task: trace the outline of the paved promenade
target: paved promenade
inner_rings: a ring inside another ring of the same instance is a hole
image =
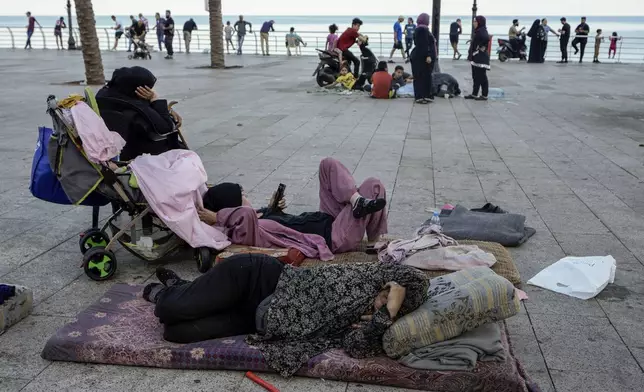
[[[616,281],[595,299],[584,301],[526,286],[529,298],[520,314],[508,321],[517,355],[544,391],[570,391],[599,392],[640,390],[644,384],[644,183],[644,85],[641,66],[494,63],[490,76],[491,86],[504,88],[507,98],[487,103],[440,99],[430,106],[414,105],[411,99],[379,101],[363,97],[313,93],[315,58],[228,57],[228,64],[244,64],[245,68],[220,71],[197,68],[208,63],[207,55],[180,55],[170,63],[157,56],[150,62],[127,61],[124,53],[103,53],[107,75],[117,67],[136,64],[149,67],[157,76],[160,96],[179,101],[189,145],[201,155],[212,182],[224,180],[241,183],[255,202],[261,205],[280,182],[285,183],[292,212],[317,209],[317,164],[322,157],[333,156],[347,164],[359,181],[368,176],[379,176],[388,188],[391,234],[407,235],[431,214],[426,210],[450,201],[474,207],[490,201],[509,211],[523,214],[538,233],[520,248],[510,250],[525,280],[565,255],[613,255],[618,263]],[[49,362],[39,358],[46,339],[117,282],[143,283],[151,279],[156,268],[119,251],[119,268],[114,280],[102,283],[90,281],[79,267],[78,233],[90,225],[90,209],[51,205],[32,198],[28,190],[31,162],[38,126],[51,124],[44,106],[49,93],[61,97],[82,89],[58,84],[84,78],[80,54],[54,51],[1,51],[0,56],[0,155],[0,282],[24,284],[35,289],[34,313],[0,337],[0,391],[48,391],[52,390],[261,391],[238,371],[183,371]],[[397,389],[349,383],[297,378],[286,380],[268,374],[264,377],[283,391],[385,392]],[[467,62],[442,61],[443,70],[456,76],[465,92],[470,92],[470,71]],[[198,275],[193,260],[173,261],[169,264],[190,279]]]

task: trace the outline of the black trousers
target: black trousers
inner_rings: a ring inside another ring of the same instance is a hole
[[[585,48],[587,44],[587,39],[579,38],[575,38],[572,42],[572,44],[573,48],[577,51],[578,49],[580,53],[580,61],[582,61],[584,56],[585,50]],[[579,49],[577,45],[577,44],[579,44]]]
[[[360,61],[351,51],[347,49],[342,52],[343,59],[353,63],[353,73],[356,79],[359,78],[360,72]]]
[[[416,100],[429,98],[433,98],[432,91],[432,79],[433,63],[428,65],[425,58],[419,59],[414,58],[411,62],[412,68],[414,91],[414,95]]]
[[[164,325],[164,339],[172,342],[187,343],[256,332],[255,314],[257,306],[267,297],[273,293],[283,269],[283,264],[274,257],[256,254],[241,254],[229,258],[217,264],[209,271],[192,282],[163,289],[158,297],[155,310],[155,314]]]
[[[406,52],[408,59],[410,55],[410,50],[412,49],[413,43],[413,39],[406,39]]]
[[[563,39],[561,40],[560,40],[561,60],[564,61],[568,61],[568,52],[567,48],[569,40],[567,39]]]
[[[473,87],[472,94],[474,96],[478,96],[479,92],[479,89],[482,89],[482,94],[483,98],[488,96],[489,85],[487,75],[487,70],[484,68],[472,66]]]
[[[165,37],[165,41],[164,41],[168,56],[173,56],[174,52],[173,49],[173,45],[172,40],[173,42],[173,36],[170,36],[166,35]]]

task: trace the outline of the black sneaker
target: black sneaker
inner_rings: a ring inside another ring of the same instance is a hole
[[[367,216],[376,212],[380,211],[385,208],[386,204],[386,199],[367,199],[363,197],[360,197],[353,208],[353,214],[354,218],[359,219],[363,218]]]
[[[163,285],[158,283],[151,283],[146,286],[145,287],[143,291],[143,295],[142,295],[145,300],[149,302],[156,303],[157,297],[163,287]]]
[[[477,97],[472,95],[472,94],[465,96],[464,99],[470,100],[474,100],[478,98]]]
[[[484,96],[481,96],[473,98],[477,101],[487,101],[488,99],[488,98]]]
[[[189,282],[182,279],[173,271],[169,269],[162,267],[158,267],[156,270],[156,276],[161,283],[165,286],[171,286],[180,285]]]

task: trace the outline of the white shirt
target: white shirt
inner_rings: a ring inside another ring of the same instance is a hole
[[[123,26],[121,22],[118,20],[116,20],[115,23],[115,28],[116,32],[124,32]]]
[[[232,39],[233,32],[234,30],[232,26],[228,25],[227,24],[224,28],[224,32],[225,32],[226,39]]]

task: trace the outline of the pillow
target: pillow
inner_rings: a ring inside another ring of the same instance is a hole
[[[475,267],[432,279],[428,292],[429,299],[416,310],[396,321],[383,335],[383,348],[387,355],[394,358],[409,354],[412,350],[453,338],[487,323],[500,321],[517,314],[520,309],[519,299],[511,282],[495,273],[487,267]]]

